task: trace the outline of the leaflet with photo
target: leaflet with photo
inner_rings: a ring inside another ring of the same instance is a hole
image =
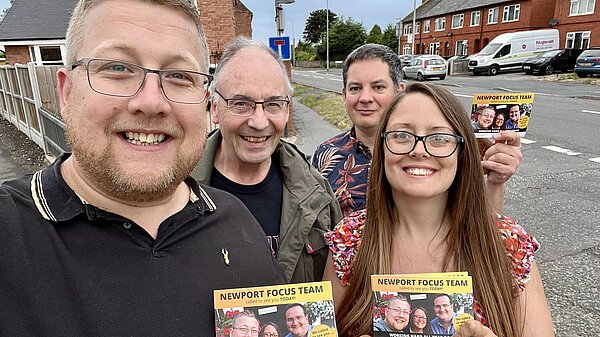
[[[278,332],[281,337],[290,334],[311,337],[338,337],[335,319],[331,284],[328,280],[323,282],[315,282],[261,287],[214,290],[214,297],[216,337],[222,337],[256,335],[262,330],[266,332]]]
[[[530,122],[534,99],[534,93],[487,93],[483,94],[474,94],[471,115],[471,125],[477,138],[491,138],[496,133],[506,130],[514,131],[519,133],[521,137],[525,136],[527,128]]]
[[[393,275],[371,275],[371,285],[373,292],[373,304],[374,308],[373,321],[373,327],[374,337],[378,337],[451,336],[463,323],[474,319],[473,312],[473,299],[472,278],[465,272],[451,272],[447,273],[415,274]]]

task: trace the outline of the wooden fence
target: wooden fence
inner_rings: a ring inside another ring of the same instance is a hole
[[[64,136],[64,125],[60,117],[59,99],[57,89],[56,72],[60,66],[37,66],[32,63],[25,65],[19,64],[12,66],[0,66],[0,111],[2,116],[13,124],[31,139],[47,153],[57,155],[69,149]]]

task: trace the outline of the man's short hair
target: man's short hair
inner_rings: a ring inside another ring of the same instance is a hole
[[[358,61],[374,59],[378,59],[388,65],[390,78],[391,78],[395,88],[397,90],[402,80],[402,67],[401,62],[397,54],[390,48],[386,46],[378,44],[370,43],[357,48],[350,53],[346,58],[343,64],[342,72],[343,80],[343,88],[346,89],[348,72],[349,69],[352,64]]]
[[[260,322],[253,311],[249,310],[245,310],[241,312],[234,316],[232,323],[233,327],[236,327],[237,320],[242,317],[246,317],[253,318],[257,321],[257,324],[260,328]]]
[[[289,78],[287,75],[287,71],[285,66],[279,56],[268,46],[262,42],[252,40],[242,36],[238,36],[229,43],[222,54],[218,65],[215,70],[214,79],[210,87],[210,91],[213,96],[220,80],[220,74],[232,57],[241,50],[247,47],[254,47],[264,51],[272,57],[278,63],[282,70],[283,75],[285,78],[285,82],[288,93],[291,96],[293,92],[293,88]]]
[[[305,306],[299,303],[292,303],[285,307],[284,313],[287,313],[288,310],[294,307],[299,307],[303,310],[303,314],[305,315],[307,314]]]
[[[76,61],[77,53],[81,47],[85,32],[84,28],[87,21],[87,17],[91,9],[107,0],[79,0],[73,11],[66,34],[66,46],[67,50],[66,65],[71,65]],[[207,43],[198,10],[191,2],[195,0],[119,0],[122,1],[135,1],[149,4],[160,5],[174,9],[187,15],[195,24],[197,28],[201,45],[201,51],[203,54],[203,66],[208,69],[209,56]]]
[[[439,293],[434,296],[433,300],[434,302],[437,298],[445,296],[446,297],[449,299],[450,304],[454,304],[453,303],[452,297],[448,294],[444,293]]]

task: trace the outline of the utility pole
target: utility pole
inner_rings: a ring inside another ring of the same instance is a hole
[[[329,72],[329,9],[328,0],[326,0],[326,71]]]

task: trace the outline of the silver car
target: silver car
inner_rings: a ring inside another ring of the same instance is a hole
[[[441,57],[437,55],[423,55],[415,58],[406,66],[403,69],[403,78],[414,78],[420,81],[422,81],[428,78],[437,77],[441,80],[445,79],[447,70],[447,65],[445,60]]]

